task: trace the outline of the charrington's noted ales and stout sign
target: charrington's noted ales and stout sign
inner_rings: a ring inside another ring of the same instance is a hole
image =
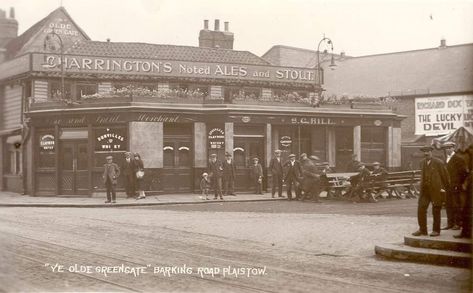
[[[287,82],[314,83],[315,79],[315,71],[302,68],[290,68],[260,65],[241,65],[218,63],[208,63],[166,60],[123,58],[64,55],[64,69],[68,73],[101,73],[108,74],[113,73],[118,74],[147,75],[169,77],[184,77],[249,80]],[[33,56],[33,71],[60,71],[60,56],[35,53]]]

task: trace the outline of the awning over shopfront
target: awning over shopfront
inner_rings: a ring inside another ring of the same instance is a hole
[[[22,126],[17,126],[19,127],[11,128],[13,129],[0,130],[0,137],[5,136],[13,135],[16,134],[20,134],[22,129]]]

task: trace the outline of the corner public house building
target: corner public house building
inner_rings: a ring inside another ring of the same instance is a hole
[[[322,89],[316,81],[316,69],[273,66],[267,61],[249,52],[233,50],[233,33],[228,31],[228,22],[222,32],[216,19],[214,30],[209,30],[207,20],[199,36],[199,47],[93,41],[77,26],[63,7],[57,9],[19,36],[13,12],[8,19],[3,12],[0,16],[1,45],[0,76],[0,150],[2,166],[0,173],[0,189],[35,195],[91,195],[104,190],[101,177],[105,156],[112,155],[119,165],[124,162],[124,151],[138,152],[142,157],[146,171],[144,186],[148,192],[181,193],[198,191],[201,174],[206,170],[209,154],[216,153],[222,161],[226,152],[232,153],[237,167],[236,190],[249,190],[248,170],[254,156],[267,168],[274,149],[283,149],[283,155],[307,153],[316,155],[342,172],[353,153],[366,162],[377,161],[392,169],[400,167],[401,130],[400,123],[402,117],[387,109],[367,109],[352,107],[312,107],[313,102]],[[272,180],[265,167],[265,186]]]

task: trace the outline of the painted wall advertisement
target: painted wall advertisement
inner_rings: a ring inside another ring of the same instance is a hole
[[[448,134],[460,127],[463,126],[473,132],[473,95],[460,95],[458,96],[419,98],[415,99],[415,134],[418,135],[435,136]]]

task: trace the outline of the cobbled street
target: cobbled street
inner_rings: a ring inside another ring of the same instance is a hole
[[[417,228],[415,214],[417,203],[416,199],[387,201],[372,204],[325,201],[321,204],[282,201],[272,202],[224,203],[173,205],[154,207],[108,208],[0,208],[0,292],[69,291],[208,292],[453,292],[470,292],[470,271],[466,269],[391,261],[375,257],[374,248],[375,244],[401,242],[403,237]]]

